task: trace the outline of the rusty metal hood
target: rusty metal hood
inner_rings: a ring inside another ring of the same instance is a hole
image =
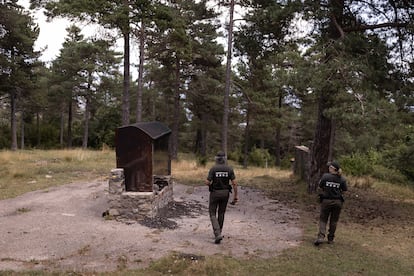
[[[126,128],[136,128],[142,131],[148,135],[148,136],[154,140],[158,139],[158,138],[170,133],[171,133],[171,130],[165,125],[159,122],[155,121],[151,122],[142,122],[120,127],[119,129]]]

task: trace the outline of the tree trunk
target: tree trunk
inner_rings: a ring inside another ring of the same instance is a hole
[[[334,91],[332,87],[327,86],[320,93],[318,105],[317,123],[313,143],[311,149],[309,178],[308,185],[308,192],[312,192],[316,191],[318,182],[323,173],[327,171],[327,163],[332,152],[331,146],[333,146],[332,139],[332,128],[333,124],[331,119],[324,116],[324,111],[332,106],[337,91]],[[330,39],[335,41],[342,37],[342,22],[344,6],[344,0],[336,0],[334,1],[330,1],[331,5],[331,17],[328,32]],[[325,58],[325,62],[328,63],[339,53],[328,52]]]
[[[16,94],[13,90],[10,94],[11,114],[10,113],[11,131],[11,149],[12,151],[16,151],[17,149],[17,135],[16,116]]]
[[[130,102],[129,97],[130,97],[129,93],[130,85],[130,42],[129,34],[130,35],[129,31],[125,31],[123,34],[124,38],[124,66],[123,87],[122,108],[122,124],[124,125],[128,125],[130,121]]]
[[[67,135],[67,147],[70,148],[72,147],[72,126],[73,116],[72,111],[73,113],[72,96],[69,101],[68,108],[68,118]]]
[[[36,112],[36,126],[37,142],[37,146],[39,146],[41,142],[40,126],[40,116],[39,112]]]
[[[90,98],[88,94],[85,98],[86,98],[86,103],[84,117],[84,133],[82,143],[82,147],[83,149],[87,149],[88,145],[89,125],[90,109]],[[88,88],[88,92],[90,88],[90,83]]]
[[[174,102],[173,119],[172,140],[172,150],[171,155],[172,153],[172,159],[177,159],[178,155],[178,134],[179,130],[180,112],[180,62],[178,58],[176,58],[175,77]]]
[[[281,135],[281,129],[279,125],[276,129],[275,140],[275,164],[276,166],[280,166],[281,164],[281,154],[280,149],[281,141],[280,143]]]
[[[59,139],[60,145],[63,149],[64,143],[64,112],[62,109],[61,113],[60,126],[60,135]]]
[[[202,134],[202,131],[200,127],[198,127],[196,131],[196,136],[194,148],[194,153],[198,155],[202,154],[201,153]]]
[[[248,164],[248,154],[249,144],[250,126],[250,114],[251,104],[249,101],[246,114],[246,123],[244,136],[244,142],[243,161],[243,168],[247,168]]]
[[[329,103],[330,92],[329,91],[325,92],[322,92],[319,98],[318,107],[318,116],[314,139],[311,149],[310,167],[309,180],[308,191],[312,192],[316,191],[317,185],[320,178],[323,173],[327,171],[327,164],[329,156],[332,125],[332,121],[328,118],[323,115],[324,110],[329,107],[328,101]]]
[[[279,111],[278,113],[278,117],[279,121],[276,128],[275,143],[275,165],[280,167],[281,163],[281,122],[280,122],[282,114],[282,101],[283,99],[281,94],[279,95],[278,104]]]
[[[332,120],[331,133],[330,139],[330,143],[328,157],[328,161],[330,161],[334,160],[334,149],[335,141],[336,131],[336,127],[335,120]]]
[[[205,113],[201,114],[197,116],[200,122],[198,127],[197,128],[196,133],[196,137],[195,148],[194,152],[202,156],[206,156],[207,152],[207,132],[206,127],[208,123]]]
[[[22,151],[25,147],[25,128],[24,117],[24,113],[22,110],[21,114],[21,118],[20,119],[21,123],[20,130],[21,128],[20,144],[21,144],[20,148]]]
[[[207,116],[204,112],[202,115],[202,122],[201,133],[201,152],[200,152],[202,156],[206,156],[207,154],[207,129],[208,121]]]
[[[234,0],[230,0],[230,9],[229,13],[230,19],[229,18],[228,38],[227,53],[226,76],[225,84],[224,103],[223,111],[222,134],[222,149],[225,153],[227,155],[228,122],[229,112],[229,97],[230,93],[231,75],[232,52],[233,32],[233,27],[234,21],[233,21],[235,1]]]
[[[144,53],[145,49],[145,33],[144,24],[142,20],[141,22],[141,26],[139,36],[140,49],[139,58],[138,82],[137,95],[136,119],[136,122],[141,122],[142,120],[142,108],[143,86],[143,79],[144,61],[145,57]]]

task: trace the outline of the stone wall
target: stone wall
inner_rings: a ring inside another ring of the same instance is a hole
[[[158,215],[160,210],[173,200],[173,183],[170,176],[154,176],[153,192],[126,192],[125,185],[124,170],[119,168],[111,170],[109,182],[108,202],[109,206],[108,214],[115,218],[123,218],[141,220],[147,217],[152,218]]]

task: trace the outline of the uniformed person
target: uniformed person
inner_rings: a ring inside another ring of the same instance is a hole
[[[328,163],[328,168],[329,172],[324,174],[319,181],[319,188],[323,191],[319,195],[321,204],[320,209],[319,230],[317,238],[314,243],[317,246],[322,243],[323,243],[326,235],[326,230],[328,219],[329,219],[328,243],[333,243],[337,226],[337,224],[344,200],[343,196],[343,192],[347,191],[347,186],[346,179],[341,174],[341,169],[338,163],[336,161]]]
[[[216,163],[209,171],[205,184],[209,186],[210,195],[209,198],[209,214],[212,226],[216,244],[219,244],[223,238],[222,233],[226,208],[231,192],[233,192],[233,199],[232,204],[235,204],[238,200],[237,182],[233,168],[226,164],[225,152],[219,152],[215,158]]]

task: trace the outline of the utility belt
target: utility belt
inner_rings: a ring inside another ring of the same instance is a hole
[[[232,192],[232,188],[229,184],[229,187],[219,188],[214,188],[212,184],[209,186],[209,191],[211,192],[217,190],[229,190],[230,194]]]
[[[344,199],[342,195],[338,198],[339,197],[333,197],[325,196],[322,194],[317,195],[319,196],[319,202],[321,202],[325,199],[334,200],[341,200],[341,202],[344,202]]]

